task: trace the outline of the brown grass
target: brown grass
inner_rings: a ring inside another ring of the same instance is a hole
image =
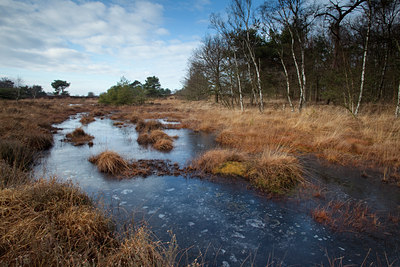
[[[258,158],[255,161],[251,166],[248,172],[249,179],[256,187],[264,191],[281,194],[287,193],[297,184],[303,181],[303,172],[297,158],[288,154],[281,149],[276,148],[272,150],[267,150]]]
[[[155,148],[157,150],[167,152],[172,150],[173,148],[173,141],[170,139],[159,139],[153,144],[153,148]]]
[[[66,134],[66,141],[73,143],[76,146],[80,146],[82,145],[87,144],[95,138],[93,136],[88,134],[81,128],[76,128],[73,132]]]
[[[272,101],[266,103],[264,113],[260,114],[256,108],[247,108],[244,113],[239,110],[230,110],[219,105],[204,101],[190,102],[174,99],[156,100],[156,105],[147,105],[139,107],[126,107],[123,111],[127,114],[141,114],[141,118],[164,118],[181,121],[181,126],[198,131],[206,131],[215,133],[220,144],[226,147],[253,154],[261,153],[269,147],[279,145],[284,147],[291,153],[314,153],[320,157],[339,164],[354,164],[375,167],[389,168],[391,179],[400,184],[399,176],[400,164],[400,120],[396,120],[393,115],[393,111],[383,105],[379,112],[368,112],[373,109],[365,106],[362,113],[356,118],[344,108],[335,106],[311,105],[304,109],[302,113],[292,112],[288,109],[283,110]]]
[[[149,132],[155,130],[162,129],[162,123],[156,120],[150,120],[146,121],[142,120],[139,120],[136,125],[136,131],[140,133],[141,132]]]
[[[81,117],[80,122],[84,125],[86,125],[96,120],[95,119],[91,114],[87,114],[89,115],[82,116],[82,119]]]
[[[331,201],[326,205],[318,207],[311,212],[313,218],[318,222],[328,226],[333,229],[337,231],[341,231],[374,232],[381,226],[380,220],[376,214],[370,211],[366,205],[360,202],[354,203],[355,202]]]
[[[11,166],[5,161],[1,159],[0,160],[0,189],[15,187],[16,186],[27,183],[30,179],[30,174],[15,166]]]
[[[152,145],[153,148],[160,151],[167,152],[171,151],[173,148],[173,138],[161,130],[162,124],[157,121],[150,121],[146,122],[142,121],[137,124],[136,128],[139,133],[137,140],[138,143],[143,146]]]
[[[300,165],[295,157],[289,155],[280,149],[271,150],[267,150],[261,155],[252,156],[232,150],[222,149],[217,149],[206,152],[192,162],[191,168],[207,173],[228,176],[240,176],[250,181],[254,186],[262,191],[278,194],[284,194],[288,192],[297,184],[303,181],[302,174],[302,170]]]
[[[99,210],[94,207],[89,197],[69,183],[60,183],[55,180],[39,180],[39,181],[12,189],[4,189],[0,191],[0,261],[7,266],[85,266],[89,265],[98,266],[171,266],[175,264],[176,246],[174,238],[169,246],[154,240],[149,231],[142,226],[132,232],[126,238],[121,241],[115,235],[112,222]]]
[[[110,174],[115,175],[121,174],[122,173],[128,169],[128,164],[126,160],[125,160],[119,155],[115,152],[111,151],[105,151],[99,154],[100,155],[90,157],[89,160],[92,163],[96,165],[99,170],[99,171]]]

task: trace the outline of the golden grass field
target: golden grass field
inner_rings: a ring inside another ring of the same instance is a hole
[[[209,102],[188,102],[171,97],[140,106],[107,107],[98,105],[94,100],[69,99],[0,101],[0,263],[20,265],[42,266],[46,265],[79,266],[97,265],[104,266],[171,266],[176,264],[177,247],[175,241],[165,245],[157,241],[145,227],[134,227],[125,239],[115,235],[111,221],[103,212],[96,208],[91,200],[73,185],[55,180],[31,180],[30,167],[40,152],[51,147],[53,143],[52,133],[57,130],[51,124],[63,122],[71,115],[80,112],[88,112],[81,122],[90,123],[94,117],[112,113],[112,120],[136,123],[144,144],[151,144],[157,149],[169,152],[173,147],[173,138],[165,134],[156,122],[145,123],[144,119],[161,118],[181,124],[167,126],[173,128],[182,127],[214,134],[221,148],[207,152],[193,160],[191,168],[210,174],[243,177],[261,191],[284,194],[303,181],[303,170],[297,158],[299,154],[310,153],[334,163],[376,168],[383,173],[385,181],[400,185],[400,122],[384,107],[365,107],[363,112],[356,118],[343,108],[332,106],[309,106],[299,113],[284,109],[279,102],[267,103],[265,112],[261,114],[254,108],[248,108],[243,112],[226,108]],[[365,207],[357,207],[364,216],[359,223],[341,213],[347,206],[332,202],[328,206],[313,210],[312,216],[321,223],[332,224],[341,218],[340,224],[376,225],[374,214],[367,212]],[[109,151],[91,159],[101,171],[116,174],[125,170],[128,162]]]

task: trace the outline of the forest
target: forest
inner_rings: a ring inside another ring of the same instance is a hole
[[[244,99],[250,99],[250,105],[257,105],[260,111],[263,111],[266,99],[285,98],[289,107],[301,111],[308,103],[333,104],[343,106],[356,116],[364,103],[383,103],[393,106],[393,112],[398,116],[399,110],[400,82],[399,78],[400,68],[400,14],[400,0],[313,1],[289,0],[265,1],[261,6],[254,6],[251,0],[232,0],[225,14],[211,14],[210,19],[211,33],[204,37],[200,46],[193,52],[185,79],[183,89],[178,93],[189,99],[198,100],[213,96],[216,102],[220,102],[229,107],[239,106],[243,110],[246,105]]]

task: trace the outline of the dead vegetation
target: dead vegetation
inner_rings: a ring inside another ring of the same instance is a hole
[[[74,146],[80,146],[86,144],[93,145],[93,143],[91,142],[94,138],[93,136],[88,134],[81,128],[76,128],[73,132],[66,134],[66,138],[65,140],[74,144]]]
[[[289,155],[281,150],[266,150],[260,155],[253,156],[245,153],[232,150],[222,149],[217,149],[206,152],[192,162],[191,167],[193,169],[210,174],[244,178],[250,181],[251,184],[260,190],[265,192],[277,194],[284,194],[289,192],[297,184],[303,181],[302,174],[302,169],[298,161],[295,157]]]
[[[368,232],[375,232],[381,225],[379,217],[374,213],[370,211],[366,205],[360,202],[355,203],[347,201],[330,201],[327,205],[318,207],[311,211],[312,216],[317,222],[328,226],[336,231],[342,232],[345,231]]]
[[[150,175],[180,175],[186,173],[186,170],[180,169],[177,163],[172,164],[168,161],[160,160],[135,160],[129,161],[123,158],[115,152],[111,151],[105,151],[97,155],[89,158],[89,162],[94,163],[101,172],[109,174],[118,179],[127,178],[138,177],[136,176],[146,177]]]
[[[255,108],[248,107],[244,112],[230,109],[204,101],[192,102],[187,102],[175,99],[157,100],[157,105],[146,105],[138,107],[124,107],[123,116],[127,118],[132,114],[141,114],[140,118],[155,119],[165,119],[181,122],[178,126],[216,134],[216,139],[222,146],[253,154],[261,153],[270,147],[278,145],[285,148],[290,154],[305,153],[313,153],[336,164],[357,165],[381,168],[385,175],[385,181],[392,182],[400,184],[400,120],[396,120],[391,112],[382,106],[377,113],[376,108],[365,106],[362,113],[355,117],[342,107],[322,105],[310,105],[300,113],[284,109],[279,101],[271,101],[266,103],[264,113],[260,114]]]
[[[89,160],[92,163],[96,165],[99,170],[99,171],[110,174],[114,175],[118,175],[124,172],[128,169],[128,165],[127,161],[123,159],[120,155],[113,151],[105,151],[99,154],[100,155],[90,157]]]
[[[112,221],[99,210],[93,207],[93,203],[88,196],[69,183],[60,183],[53,179],[49,181],[42,180],[15,188],[0,190],[0,263],[21,266],[81,266],[85,265],[104,266],[172,266],[175,260],[176,250],[176,244],[174,240],[168,246],[154,240],[154,238],[145,227],[140,227],[132,232],[122,241],[114,234]]]
[[[139,144],[144,146],[151,145],[155,149],[161,151],[167,152],[173,150],[173,138],[171,137],[161,130],[164,126],[159,121],[153,120],[143,121],[145,120],[138,120],[136,125],[136,129],[139,134],[137,141]]]
[[[81,117],[80,122],[84,125],[86,125],[96,120],[95,119],[91,114],[87,114],[89,115],[82,116],[82,119]]]

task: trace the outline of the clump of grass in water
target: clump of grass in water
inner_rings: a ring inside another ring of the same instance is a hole
[[[86,125],[94,121],[95,121],[94,117],[90,115],[85,115],[87,116],[83,116],[80,120],[80,122],[84,125]]]
[[[66,140],[73,143],[76,146],[80,146],[85,144],[89,142],[94,139],[94,137],[88,134],[81,128],[76,128],[72,133],[68,133],[66,136]]]
[[[173,150],[173,138],[168,135],[160,129],[163,127],[161,123],[157,121],[153,120],[147,121],[139,120],[136,126],[136,129],[139,133],[137,140],[138,143],[142,145],[152,145],[154,149],[167,152]]]
[[[192,162],[191,168],[207,173],[218,175],[231,176],[239,176],[251,181],[249,182],[262,191],[280,194],[288,193],[296,184],[303,181],[301,167],[296,158],[285,153],[281,150],[272,151],[268,150],[263,153],[259,159],[255,159],[246,154],[231,150],[222,149],[208,151]]]
[[[70,183],[61,183],[52,178],[50,181],[40,180],[20,187],[0,190],[0,262],[7,265],[58,266],[80,266],[84,265],[103,266],[174,266],[177,250],[174,238],[169,246],[165,246],[161,243],[153,241],[151,234],[146,228],[140,227],[134,231],[121,241],[115,235],[112,222],[99,210],[93,207],[91,199]]]
[[[100,155],[90,157],[89,160],[91,163],[95,164],[100,171],[106,173],[114,175],[117,175],[122,173],[127,170],[129,166],[128,165],[127,161],[123,159],[120,155],[115,152],[111,151],[105,151],[99,154]]]
[[[303,181],[302,174],[302,169],[297,159],[281,150],[266,150],[260,158],[256,159],[248,170],[247,175],[252,184],[263,191],[281,194],[287,193],[298,183]]]

